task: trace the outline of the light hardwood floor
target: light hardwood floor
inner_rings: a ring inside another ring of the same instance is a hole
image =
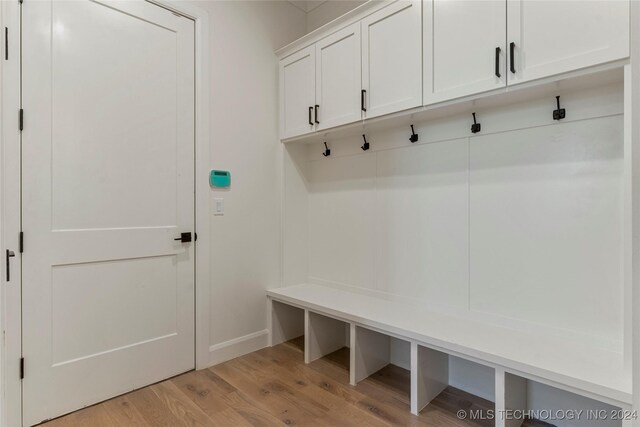
[[[456,418],[456,412],[461,409],[478,409],[487,410],[493,407],[492,403],[449,387],[417,417],[409,413],[409,371],[391,365],[355,386],[350,386],[347,365],[349,349],[344,349],[308,365],[304,364],[299,340],[277,346],[261,350],[205,370],[190,372],[42,424],[47,427],[78,426],[273,426],[279,425],[322,426],[387,426],[391,425],[440,427],[445,426],[462,427],[478,425],[489,426],[493,421],[477,424]]]

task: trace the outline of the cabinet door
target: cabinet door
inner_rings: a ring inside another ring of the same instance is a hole
[[[506,0],[467,0],[463,1],[425,0],[423,4],[424,12],[424,103],[428,104],[478,93],[506,86],[506,41],[505,37],[506,19]]]
[[[602,0],[582,1],[560,0],[549,1],[509,0],[507,5],[508,11],[508,35],[509,51],[513,50],[513,65],[509,55],[509,69],[512,64],[514,69],[508,72],[508,84],[519,83],[600,64],[627,57],[629,53],[629,0]]]
[[[361,53],[360,24],[356,23],[333,34],[316,43],[316,103],[318,107],[316,117],[317,129],[324,129],[356,121],[361,119],[360,97],[361,93]]]
[[[313,45],[285,58],[280,61],[280,104],[281,138],[288,138],[312,132],[315,126],[313,112],[315,101],[315,46]]]
[[[362,74],[363,88],[366,92],[364,99],[365,108],[364,117],[368,118],[416,107],[422,104],[422,66],[421,1],[398,1],[361,20],[362,36]]]

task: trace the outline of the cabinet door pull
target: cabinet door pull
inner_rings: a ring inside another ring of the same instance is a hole
[[[515,42],[511,42],[510,45],[510,71],[514,74],[516,73],[515,64]]]
[[[313,107],[309,107],[308,114],[308,119],[309,125],[313,126],[314,122],[313,124],[312,117]]]
[[[501,49],[500,47],[496,47],[495,52],[495,76],[499,78],[501,77],[500,68],[500,57]]]
[[[365,112],[367,111],[365,104],[366,90],[363,89],[361,92],[361,110]]]
[[[318,119],[318,113],[319,105],[315,105],[315,122],[316,124],[320,124],[319,120]]]

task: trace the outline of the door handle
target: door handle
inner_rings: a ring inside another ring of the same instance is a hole
[[[320,124],[319,120],[318,119],[318,113],[319,105],[315,105],[315,122],[316,124]]]
[[[500,47],[496,47],[495,52],[495,76],[499,78],[501,77],[500,70],[500,57],[501,49]]]
[[[514,60],[515,52],[515,42],[511,42],[510,45],[510,71],[514,74],[516,73],[515,64],[515,58]]]
[[[308,110],[308,119],[309,125],[313,126],[314,122],[313,124],[312,117],[313,107],[310,106]]]
[[[362,89],[364,90],[361,90],[361,110],[365,112],[367,111],[365,104],[366,90]]]
[[[10,258],[16,257],[14,251],[8,250],[6,250],[6,281],[9,282],[10,280]]]
[[[187,243],[192,241],[192,234],[189,232],[185,232],[180,234],[182,235],[178,238],[173,239],[176,241],[180,241],[182,243]]]

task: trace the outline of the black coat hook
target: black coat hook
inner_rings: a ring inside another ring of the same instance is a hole
[[[417,142],[419,137],[418,134],[416,134],[414,130],[414,126],[412,123],[411,127],[411,131],[412,133],[409,139],[410,141],[411,142],[413,143]]]
[[[480,132],[481,128],[481,124],[476,122],[476,113],[474,112],[472,113],[473,117],[473,123],[471,127],[471,131],[472,133],[476,133]]]
[[[362,135],[364,142],[365,143],[361,147],[363,151],[366,151],[370,149],[370,145],[369,142],[367,142],[365,134]]]
[[[560,96],[556,96],[557,105],[557,109],[553,111],[553,119],[556,120],[560,120],[565,118],[566,116],[566,111],[564,108],[560,108]]]
[[[327,143],[328,142],[324,142],[325,150],[323,153],[324,156],[327,157],[331,155],[331,150],[328,148]]]

